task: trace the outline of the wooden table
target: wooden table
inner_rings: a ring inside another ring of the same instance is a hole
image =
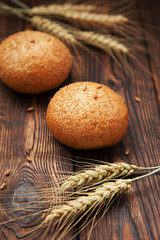
[[[55,90],[50,92],[38,95],[24,95],[13,91],[0,81],[0,151],[1,183],[5,182],[8,186],[0,192],[0,203],[1,214],[0,218],[1,222],[10,221],[5,224],[0,226],[0,240],[11,239],[21,239],[26,236],[31,227],[36,226],[40,223],[42,214],[36,215],[32,215],[37,211],[39,211],[45,207],[47,196],[45,190],[51,187],[57,180],[56,172],[76,170],[71,161],[66,158],[84,157],[98,159],[112,162],[119,161],[123,161],[141,166],[151,166],[160,165],[159,151],[160,143],[159,113],[160,107],[160,30],[156,27],[159,27],[160,17],[159,12],[160,6],[160,2],[155,0],[149,1],[142,1],[138,6],[136,10],[144,24],[145,30],[149,31],[153,39],[152,43],[148,38],[144,43],[145,47],[144,59],[147,63],[147,67],[153,75],[148,77],[143,73],[139,76],[133,78],[125,74],[119,66],[108,56],[103,54],[99,51],[95,49],[95,53],[101,57],[109,76],[105,77],[101,64],[92,57],[88,53],[84,54],[84,60],[87,66],[84,70],[85,80],[99,82],[105,84],[122,95],[125,100],[128,107],[130,117],[128,129],[126,135],[120,143],[114,147],[96,150],[82,151],[75,150],[63,145],[55,140],[50,133],[47,127],[45,118],[46,114],[46,110],[50,97],[54,96]],[[115,202],[103,217],[103,212],[98,215],[103,218],[98,223],[93,229],[90,239],[95,240],[160,240],[160,175],[157,174],[153,176],[134,183],[131,188],[120,200]],[[32,27],[28,24],[14,16],[0,15],[0,40],[18,31]],[[51,231],[48,229],[35,234],[27,239],[51,239]],[[91,222],[87,227],[78,234],[74,239],[87,239],[86,235],[91,227]],[[71,74],[69,78],[64,85],[74,81],[78,81],[75,74]],[[79,225],[63,239],[71,239]],[[23,1],[26,3],[30,2],[30,6],[43,2],[39,1]],[[27,112],[26,109],[32,106],[36,109],[32,112]],[[7,177],[5,176],[7,169],[11,169],[11,174]],[[125,151],[130,148],[130,154],[126,156]],[[135,97],[140,97],[140,102],[135,102]],[[26,158],[28,156],[33,160],[29,163]],[[32,208],[32,212],[26,209],[27,206]]]

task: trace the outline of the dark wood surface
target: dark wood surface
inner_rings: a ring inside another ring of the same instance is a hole
[[[50,99],[54,94],[56,90],[46,93],[38,95],[25,95],[12,91],[0,81],[0,159],[1,177],[0,184],[5,182],[7,185],[6,189],[0,191],[0,209],[1,213],[0,220],[7,223],[0,226],[0,239],[21,239],[26,236],[29,230],[33,226],[38,226],[41,220],[41,213],[37,216],[32,215],[36,211],[41,211],[45,206],[47,198],[45,189],[52,187],[57,186],[59,178],[56,172],[69,171],[74,170],[72,162],[66,158],[83,157],[98,159],[113,162],[122,160],[123,161],[141,166],[151,166],[160,165],[160,158],[159,154],[160,140],[159,114],[160,106],[160,30],[158,30],[160,19],[159,13],[160,5],[160,1],[144,1],[137,5],[137,10],[146,30],[153,36],[153,42],[146,38],[145,47],[144,60],[146,60],[148,69],[153,73],[149,77],[142,73],[139,77],[131,77],[127,75],[107,56],[95,50],[95,53],[100,56],[108,73],[106,78],[101,64],[86,53],[84,56],[84,60],[87,67],[83,70],[87,77],[84,80],[96,81],[105,84],[122,95],[125,100],[128,107],[130,119],[128,129],[126,134],[122,141],[117,145],[111,148],[88,151],[82,151],[74,150],[61,144],[54,139],[47,128],[45,117],[46,113],[46,109]],[[100,221],[93,229],[90,239],[95,240],[156,240],[160,239],[160,175],[158,174],[149,178],[133,183],[132,187],[120,200],[115,202],[102,218],[103,212],[99,215]],[[6,37],[18,31],[30,28],[28,24],[14,16],[8,16],[0,15],[0,42]],[[33,239],[51,239],[52,235],[48,228],[45,231],[35,234]],[[86,235],[91,227],[90,223],[86,228],[77,235],[74,239],[87,239]],[[75,74],[71,74],[69,78],[64,84],[78,80]],[[31,6],[41,3],[42,1],[38,0],[36,1],[23,1]],[[75,231],[73,230],[63,239],[71,239]],[[25,110],[32,105],[36,110],[30,113]],[[125,156],[124,151],[129,148],[131,151],[130,155]],[[7,169],[11,169],[11,175],[7,177],[5,175]],[[140,104],[134,100],[136,96],[140,98]],[[32,159],[31,163],[26,160],[27,155]],[[27,206],[31,206],[32,211],[25,210]],[[14,221],[8,222],[14,218]]]

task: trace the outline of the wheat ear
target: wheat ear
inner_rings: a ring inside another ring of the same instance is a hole
[[[136,74],[134,65],[135,66],[136,66],[137,71],[142,69],[147,73],[149,74],[149,71],[147,69],[139,59],[139,56],[137,52],[136,54],[136,50],[143,50],[138,44],[138,42],[134,49],[132,46],[127,47],[128,43],[129,45],[129,41],[127,38],[126,40],[115,37],[110,35],[106,35],[98,33],[91,31],[78,31],[73,30],[73,34],[77,40],[78,40],[89,45],[94,46],[102,50],[112,57],[112,58],[122,66],[123,66],[128,73],[132,74]],[[122,41],[126,43],[124,45]]]
[[[69,31],[58,23],[50,21],[51,20],[42,17],[36,16],[35,16],[31,18],[31,22],[32,26],[37,28],[37,29],[51,34],[55,36],[66,43],[71,45],[75,44],[77,45],[80,43],[76,40],[79,40],[91,45],[95,46],[100,48],[109,54],[109,55],[114,56],[113,51],[117,52],[116,51],[124,53],[124,54],[129,53],[129,50],[122,44],[118,42],[115,38],[111,36],[107,36],[93,32],[87,32],[72,30]]]
[[[66,43],[71,46],[80,44],[78,42],[72,34],[64,27],[59,24],[60,23],[53,22],[48,19],[37,16],[35,16],[31,18],[30,21],[33,27],[36,27],[38,30],[43,31],[55,36],[56,37]]]
[[[84,212],[88,207],[92,208],[101,203],[104,199],[109,201],[110,202],[115,195],[119,193],[120,194],[124,191],[128,189],[129,185],[125,180],[116,180],[118,181],[104,183],[99,187],[98,187],[93,191],[86,194],[86,196],[82,196],[75,199],[76,200],[71,200],[66,203],[66,204],[52,210],[50,214],[47,216],[44,222],[46,224],[53,222],[58,219],[63,218],[66,216],[70,215],[70,216],[74,215],[75,216],[76,215],[80,212]]]
[[[51,15],[55,17],[62,18],[71,22],[75,22],[84,27],[98,25],[109,27],[116,24],[121,24],[128,22],[128,18],[127,18],[122,15],[115,15],[103,14],[93,13],[86,11],[77,11],[68,9],[68,10],[58,7],[48,7],[42,6],[44,7],[38,7],[32,8],[29,12],[30,15],[47,15],[51,16]]]
[[[37,15],[44,16],[53,16],[56,18],[62,18],[73,23],[77,23],[81,26],[86,27],[88,30],[88,26],[95,26],[99,25],[103,26],[110,27],[116,24],[121,24],[125,23],[129,21],[128,18],[122,15],[118,14],[116,15],[95,13],[91,12],[93,10],[97,8],[94,5],[80,4],[79,5],[69,4],[60,5],[56,4],[52,4],[47,6],[43,5],[34,7],[30,9],[19,9],[19,12],[30,15],[31,16]]]
[[[129,44],[129,38],[126,38],[125,45],[123,44],[124,40],[112,36],[101,34],[91,31],[80,31],[71,27],[60,22],[54,22],[48,19],[38,16],[31,17],[26,17],[23,13],[24,9],[17,9],[8,6],[2,3],[0,6],[0,9],[3,9],[16,15],[25,20],[31,22],[32,26],[38,29],[38,30],[46,32],[58,38],[68,45],[74,54],[80,58],[77,50],[77,46],[84,47],[82,48],[87,49],[79,42],[81,42],[100,48],[108,54],[116,61],[127,70],[127,72],[131,74],[135,73],[135,66],[136,64],[136,69],[141,71],[143,69],[147,73],[149,73],[147,69],[143,65],[136,53],[135,48],[127,47],[127,44]],[[117,26],[116,29],[121,31],[120,32],[126,36],[128,36],[128,32],[134,32],[133,26],[130,27],[130,31],[128,31],[128,25],[127,28],[123,25],[123,29],[120,29],[121,26]],[[138,43],[136,46],[136,50],[140,49]],[[26,9],[26,11],[30,11],[30,9]]]
[[[105,35],[90,31],[86,31],[82,32],[82,31],[77,32],[79,31],[75,32],[75,35],[77,39],[83,41],[88,44],[98,47],[105,51],[109,51],[106,49],[110,48],[109,49],[117,51],[120,51],[126,54],[127,53],[129,52],[128,48],[123,44],[121,43],[117,40],[118,38],[109,35]]]
[[[69,11],[67,10],[74,11],[82,12],[85,11],[90,12],[96,10],[96,6],[89,4],[77,4],[66,3],[62,4],[51,4],[46,6],[44,5],[37,6],[32,8],[31,13],[32,14],[39,14],[39,12],[43,15],[49,15],[53,13],[60,12]]]
[[[160,167],[150,173],[131,179],[122,179],[114,180],[114,182],[106,182],[97,187],[89,192],[85,192],[85,195],[83,196],[78,197],[74,200],[67,201],[64,205],[57,207],[59,208],[54,208],[44,221],[44,224],[48,224],[57,220],[61,219],[61,220],[65,218],[66,217],[70,217],[70,219],[73,215],[74,219],[79,213],[85,212],[88,207],[91,208],[88,210],[90,210],[96,207],[101,204],[101,203],[106,205],[107,203],[110,204],[114,197],[117,196],[117,197],[126,191],[130,186],[132,182],[136,181],[141,179],[152,175],[160,171]],[[76,192],[79,193],[81,192]]]
[[[74,34],[76,39],[86,44],[94,46],[99,48],[111,56],[114,60],[119,62],[122,63],[125,61],[125,56],[130,55],[130,51],[129,50],[124,44],[120,43],[118,38],[109,35],[105,35],[94,32],[88,31],[90,32],[84,31],[73,31],[73,35]]]
[[[150,168],[144,167],[139,167],[135,165],[131,165],[123,162],[118,162],[116,163],[111,163],[100,165],[95,166],[94,168],[88,169],[74,175],[72,175],[62,184],[61,188],[64,190],[65,190],[72,187],[78,187],[84,184],[87,184],[93,181],[95,183],[99,182],[104,179],[111,179],[119,177],[128,176],[132,174],[137,171],[146,170],[156,169],[160,167],[148,167]]]

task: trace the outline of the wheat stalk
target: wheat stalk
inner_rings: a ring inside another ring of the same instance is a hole
[[[126,190],[129,188],[130,184],[129,180],[115,180],[117,181],[104,183],[98,187],[97,187],[93,189],[89,192],[83,193],[79,192],[79,194],[83,194],[83,195],[76,198],[77,199],[72,200],[71,201],[72,197],[62,205],[52,208],[51,213],[50,211],[49,215],[45,215],[46,218],[44,220],[41,224],[30,232],[29,236],[33,234],[38,231],[40,231],[49,225],[53,223],[55,227],[54,232],[52,236],[52,239],[62,239],[66,233],[74,227],[83,217],[85,215],[90,211],[93,210],[100,205],[104,206],[104,204],[106,204],[106,208],[110,208],[109,207],[112,202],[114,197],[118,197],[120,195]],[[47,212],[47,208],[45,212],[46,213]]]
[[[131,74],[135,73],[136,74],[134,65],[136,67],[137,73],[143,69],[146,73],[150,73],[149,72],[139,59],[140,55],[136,52],[141,50],[139,45],[137,41],[136,47],[132,48],[132,45],[128,43],[134,39],[129,37],[130,33],[137,36],[137,30],[133,22],[131,22],[126,18],[121,15],[109,15],[86,12],[81,11],[77,14],[81,16],[81,18],[85,20],[80,22],[84,23],[85,29],[91,26],[87,26],[87,22],[93,23],[93,27],[102,27],[101,25],[105,24],[107,25],[114,22],[112,28],[122,36],[125,36],[125,38],[118,38],[114,36],[101,34],[96,32],[90,31],[81,31],[76,28],[71,28],[68,24],[64,24],[61,22],[57,22],[38,16],[28,17],[23,14],[26,12],[30,13],[31,9],[24,8],[22,9],[10,7],[8,5],[1,3],[0,8],[10,13],[12,13],[25,20],[30,22],[32,26],[38,29],[38,30],[46,32],[58,38],[68,45],[74,54],[74,55],[80,57],[77,46],[83,48],[87,50],[84,45],[86,44],[94,46],[100,48],[108,54],[117,62],[123,67]],[[66,10],[57,10],[57,12],[60,11],[64,12],[65,15],[69,14],[76,19],[75,14],[76,16],[77,12],[73,12]],[[120,25],[115,25],[116,21],[120,23],[121,19],[124,24]],[[103,27],[101,32],[104,32],[108,29]],[[76,20],[72,19],[72,22],[76,22]],[[88,13],[88,17],[84,15]],[[126,25],[125,21],[129,21]],[[16,0],[11,0],[14,2]],[[18,0],[15,2],[19,2]],[[83,46],[81,42],[84,44]],[[129,47],[126,46],[129,45]]]
[[[28,8],[19,9],[15,9],[15,11],[17,11],[22,14],[26,14],[30,16],[38,15],[49,16],[53,16],[56,18],[63,18],[63,19],[71,22],[72,23],[77,23],[81,26],[86,27],[88,30],[88,26],[101,26],[110,27],[117,24],[123,24],[129,21],[128,18],[122,15],[118,14],[116,15],[96,13],[90,12],[95,9],[97,8],[93,5],[81,4],[73,5],[75,4],[68,4],[70,3],[62,5],[54,4],[52,4],[47,6],[43,5],[34,7],[30,9]]]
[[[116,163],[111,163],[100,165],[95,166],[94,168],[88,169],[74,175],[69,176],[69,178],[62,184],[61,188],[64,190],[65,190],[72,187],[78,187],[84,184],[87,184],[93,181],[96,183],[99,182],[104,179],[111,179],[119,177],[128,176],[132,174],[136,171],[147,170],[156,169],[160,167],[148,167],[150,168],[144,167],[139,167],[135,165],[131,165],[123,162],[118,162]]]
[[[21,9],[16,9],[7,5],[2,3],[0,6],[0,9],[4,10],[16,15],[21,18],[31,23],[31,25],[39,30],[50,34],[61,40],[65,43],[69,45],[71,47],[76,48],[76,46],[80,45],[80,44],[73,35],[73,34],[70,33],[69,30],[60,23],[58,22],[54,22],[46,18],[45,18],[38,16],[34,16],[31,18],[27,17],[23,15]],[[28,11],[28,9],[25,10]]]
[[[136,74],[135,69],[135,65],[136,67],[137,73],[138,71],[143,69],[144,70],[146,74],[150,74],[148,70],[143,64],[141,60],[138,58],[142,57],[138,53],[138,51],[142,51],[143,47],[139,46],[137,41],[137,45],[133,48],[131,44],[130,46],[128,42],[133,40],[131,38],[125,39],[121,39],[110,35],[106,35],[91,31],[82,31],[74,30],[70,32],[72,32],[76,39],[86,44],[97,47],[105,52],[109,55],[124,68],[128,73],[132,74]],[[121,43],[123,41],[125,44]],[[129,47],[126,46],[129,45]]]
[[[25,5],[23,5],[27,7],[17,8],[12,8],[12,14],[13,11],[23,15],[31,16],[36,15],[41,15],[49,17],[53,15],[54,19],[63,20],[70,22],[71,24],[75,24],[76,28],[80,26],[87,30],[96,30],[100,31],[104,33],[109,32],[111,28],[117,33],[125,38],[131,35],[133,37],[137,36],[140,32],[136,29],[143,30],[138,28],[134,21],[129,20],[129,18],[120,14],[114,14],[103,13],[104,8],[104,4],[93,5],[91,4],[79,4],[67,3],[63,5],[61,4],[52,4],[47,6],[43,5],[34,7],[30,9]],[[18,0],[12,0],[16,5],[21,6],[21,2]],[[99,10],[102,13],[95,13]],[[91,11],[92,8],[95,11]]]
[[[22,19],[28,21],[29,19],[29,18],[23,15],[21,11],[21,9],[17,9],[9,6],[1,2],[0,3],[0,10],[4,13],[2,14],[10,13],[8,14],[13,14]]]
[[[73,23],[76,28],[79,27],[83,27],[83,29],[91,31],[91,30],[106,33],[110,32],[111,30],[120,35],[126,38],[129,36],[132,36],[132,38],[139,37],[140,33],[142,29],[133,21],[126,16],[123,15],[118,13],[113,15],[114,14],[103,13],[104,7],[101,6],[100,8],[97,5],[97,9],[100,9],[100,13],[92,12],[87,10],[87,5],[86,5],[86,9],[82,10],[84,11],[76,10],[73,3],[68,5],[73,6],[73,10],[72,8],[64,9],[63,5],[59,5],[37,6],[31,9],[26,9],[24,12],[25,13],[31,16],[36,15],[49,16],[47,17],[53,16],[54,18],[55,19],[67,21],[69,23],[73,25]],[[85,5],[82,4],[82,9],[83,7],[85,8]],[[81,9],[81,4],[79,4],[79,8]],[[78,5],[74,5],[77,7],[78,9]],[[93,5],[89,5],[90,7]],[[23,9],[22,12],[23,13]]]
[[[39,16],[35,16],[30,19],[32,26],[37,28],[38,30],[43,31],[55,36],[56,37],[61,40],[73,49],[74,53],[78,52],[77,51],[76,47],[79,46],[83,46],[80,42],[94,46],[99,48],[111,56],[115,61],[120,63],[127,71],[128,69],[131,74],[135,71],[129,63],[127,58],[128,56],[132,58],[136,63],[138,60],[126,46],[120,42],[118,38],[109,35],[105,35],[94,32],[82,31],[72,28],[67,25],[63,26],[63,24],[59,22],[54,22],[48,19]]]
[[[60,232],[61,231],[62,231],[61,235],[59,239],[63,237],[65,233],[75,226],[88,212],[92,210],[93,211],[97,208],[97,206],[100,211],[101,207],[106,206],[106,210],[109,208],[113,201],[115,197],[119,197],[121,195],[127,190],[128,190],[132,182],[149,176],[156,173],[156,172],[160,171],[160,167],[150,173],[131,179],[122,179],[114,180],[114,182],[106,182],[102,184],[87,192],[76,192],[84,195],[76,198],[77,199],[67,201],[65,204],[53,209],[43,222],[39,229],[52,223],[56,224],[58,223],[59,228],[55,233],[53,239],[57,239],[56,238]],[[61,225],[60,225],[62,221],[65,222]],[[83,213],[84,213],[81,217],[79,215]],[[75,218],[77,220],[74,222]],[[98,213],[97,211],[96,214]]]
[[[48,19],[38,16],[33,16],[30,21],[33,27],[35,27],[39,30],[43,31],[55,36],[56,37],[68,44],[71,45],[76,44],[74,45],[79,45],[78,41],[82,41],[86,43],[100,48],[104,51],[108,53],[110,55],[115,58],[115,56],[112,51],[117,52],[121,52],[125,54],[129,52],[128,48],[126,48],[123,44],[118,42],[115,37],[109,36],[107,36],[93,32],[86,32],[70,29],[70,31],[68,30],[60,24],[55,22],[51,21]]]

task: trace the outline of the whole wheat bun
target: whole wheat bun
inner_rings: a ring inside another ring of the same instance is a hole
[[[44,92],[50,90],[59,86],[67,77],[71,69],[72,63],[72,58],[69,50],[62,42],[50,35],[46,33],[35,31],[26,30],[12,35],[5,39],[0,45],[0,76],[3,82],[7,84],[11,88],[19,92],[32,94]]]
[[[121,140],[125,133],[128,125],[128,111],[126,106],[121,97],[112,90],[104,85],[96,83],[90,82],[76,82],[62,88],[55,94],[48,105],[46,118],[49,129],[55,138],[64,144],[77,149],[89,149],[100,148],[115,145]]]

